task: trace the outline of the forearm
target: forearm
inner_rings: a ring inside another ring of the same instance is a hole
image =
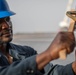
[[[42,53],[37,55],[36,57],[36,61],[38,70],[42,70],[45,66],[47,64],[51,61],[52,61],[52,58],[48,51],[46,51]]]
[[[76,62],[75,60],[72,64],[72,68],[75,74],[76,74]]]

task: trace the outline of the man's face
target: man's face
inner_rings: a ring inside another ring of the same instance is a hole
[[[4,18],[0,18],[0,43],[7,43],[11,41],[12,39],[12,34],[13,36],[12,29],[12,24],[10,20],[10,17],[6,17]]]

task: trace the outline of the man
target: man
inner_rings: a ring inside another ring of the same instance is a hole
[[[23,46],[17,45],[10,43],[12,40],[13,33],[12,32],[12,24],[10,20],[10,16],[14,15],[15,13],[11,11],[10,10],[6,1],[7,0],[0,0],[0,75],[76,75],[76,61],[73,62],[65,66],[60,65],[56,65],[50,64],[49,66],[51,67],[46,71],[44,70],[44,66],[45,68],[47,64],[51,61],[59,58],[59,53],[62,49],[66,49],[66,53],[68,54],[72,52],[74,49],[75,45],[75,41],[74,34],[70,32],[62,32],[58,33],[56,37],[49,47],[43,52],[41,54],[37,54],[37,52],[32,48],[27,46]]]

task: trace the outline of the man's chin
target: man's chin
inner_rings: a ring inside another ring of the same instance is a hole
[[[3,43],[8,43],[12,41],[12,37],[11,39],[6,38],[8,39],[3,39]]]

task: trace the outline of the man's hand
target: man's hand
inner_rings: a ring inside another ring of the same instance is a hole
[[[49,55],[53,58],[51,59],[55,59],[59,58],[59,52],[64,49],[66,49],[66,53],[68,54],[72,52],[74,50],[75,44],[75,40],[74,33],[72,32],[59,32],[52,43],[47,50],[47,52],[48,50],[50,54]]]

